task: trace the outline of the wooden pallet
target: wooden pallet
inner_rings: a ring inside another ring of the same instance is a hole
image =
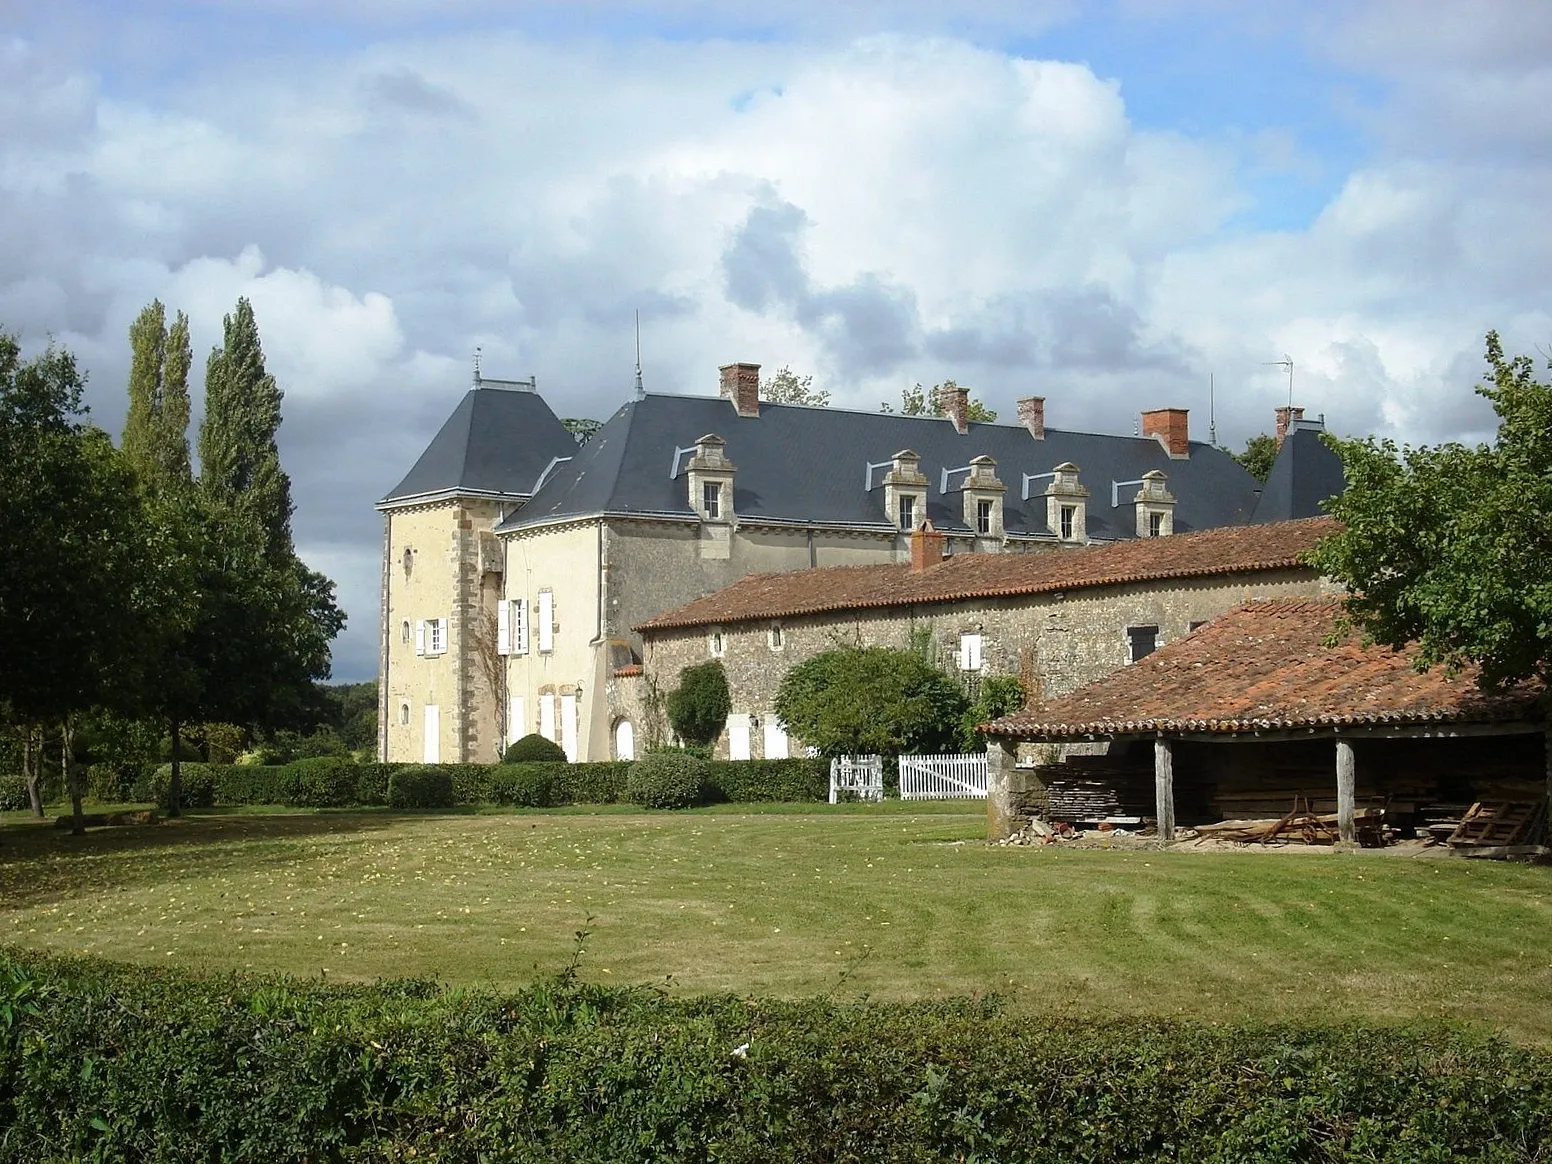
[[[1480,801],[1473,804],[1449,838],[1448,843],[1452,846],[1507,846],[1527,843],[1540,824],[1544,801]]]

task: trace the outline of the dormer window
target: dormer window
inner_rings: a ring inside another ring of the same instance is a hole
[[[983,499],[976,502],[976,527],[977,533],[984,536],[992,533],[993,525],[993,502],[987,499]]]
[[[898,524],[900,529],[907,531],[914,529],[915,525],[915,504],[916,498],[912,495],[903,495],[898,498]]]
[[[1087,501],[1090,491],[1080,484],[1078,466],[1068,462],[1056,466],[1052,473],[1052,481],[1045,492],[1047,507],[1047,526],[1062,543],[1087,543]]]
[[[1062,505],[1060,509],[1060,523],[1059,538],[1064,541],[1070,541],[1074,539],[1076,512],[1076,505]]]
[[[702,509],[704,517],[709,520],[719,520],[721,511],[720,501],[721,487],[718,483],[707,482],[702,485]]]
[[[1160,512],[1155,511],[1148,514],[1148,536],[1154,538],[1162,536],[1164,520],[1164,515]]]

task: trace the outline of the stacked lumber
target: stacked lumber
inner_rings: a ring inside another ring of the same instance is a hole
[[[1339,839],[1338,814],[1312,812],[1310,806],[1301,797],[1290,811],[1277,818],[1228,820],[1214,824],[1198,826],[1197,833],[1202,836],[1242,843],[1274,843],[1332,844]],[[1384,809],[1364,808],[1355,811],[1354,820],[1357,842],[1365,847],[1381,847],[1387,842]]]
[[[1076,755],[1057,763],[1038,766],[1035,773],[1047,791],[1049,819],[1076,823],[1134,823],[1154,813],[1152,772],[1107,756]]]

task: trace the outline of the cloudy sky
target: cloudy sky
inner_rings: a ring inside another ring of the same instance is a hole
[[[0,0],[0,324],[34,349],[54,334],[90,369],[93,417],[115,433],[122,424],[128,323],[153,296],[191,315],[198,366],[239,295],[253,300],[271,370],[287,392],[282,454],[295,483],[297,542],[309,561],[335,578],[352,621],[335,654],[338,679],[372,676],[380,525],[371,503],[399,480],[467,386],[477,344],[489,376],[534,376],[558,414],[608,416],[632,382],[632,311],[641,310],[645,375],[652,390],[714,393],[717,364],[743,359],[812,373],[840,405],[873,409],[908,385],[954,377],[1010,416],[1016,395],[1044,393],[1052,426],[1130,433],[1139,407],[1189,406],[1194,436],[1205,438],[1211,375],[1220,441],[1235,446],[1268,427],[1289,386],[1275,359],[1293,358],[1295,400],[1336,428],[1422,442],[1485,436],[1491,420],[1472,393],[1489,327],[1522,352],[1552,344],[1552,7],[1515,0],[1242,4],[1231,0],[1005,0],[749,3],[744,0],[202,0]]]

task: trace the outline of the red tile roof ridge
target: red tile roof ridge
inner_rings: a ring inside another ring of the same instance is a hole
[[[1063,592],[1148,581],[1299,567],[1302,554],[1340,525],[1333,517],[1319,517],[1259,525],[1222,527],[1161,538],[1141,538],[1086,548],[1007,553],[956,554],[913,574],[905,564],[854,565],[750,575],[720,590],[636,625],[638,631],[668,630],[861,609]]]

